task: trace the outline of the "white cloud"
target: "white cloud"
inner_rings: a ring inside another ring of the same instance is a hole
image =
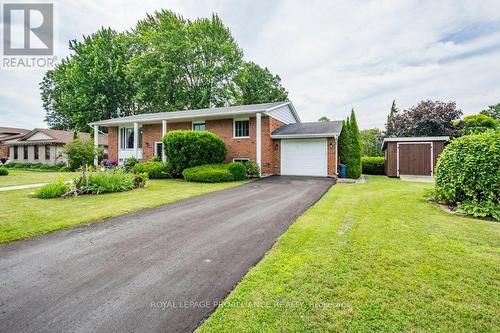
[[[496,1],[399,1],[395,0],[379,1],[249,1],[239,2],[214,0],[201,2],[176,0],[151,2],[137,1],[95,1],[55,2],[60,54],[67,54],[67,40],[89,34],[105,25],[122,31],[133,26],[138,19],[161,8],[170,9],[190,18],[210,15],[215,11],[229,27],[245,53],[245,58],[254,61],[280,75],[304,121],[314,121],[323,115],[340,120],[354,107],[361,127],[382,127],[392,100],[396,98],[399,108],[409,107],[426,98],[456,101],[466,114],[476,113],[487,105],[500,102],[500,87],[498,80],[500,69],[500,3]],[[20,72],[13,74],[0,71],[0,86],[5,87],[0,94],[0,124],[16,126],[40,126],[44,116],[38,91],[38,83],[44,73]],[[478,32],[469,37],[471,31]]]

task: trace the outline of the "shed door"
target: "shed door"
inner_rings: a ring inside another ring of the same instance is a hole
[[[430,176],[432,175],[431,154],[431,149],[432,145],[429,143],[420,143],[404,144],[398,143],[399,157],[399,175],[419,175]]]
[[[325,137],[320,139],[281,139],[281,175],[287,175],[316,176],[327,176],[327,141]]]

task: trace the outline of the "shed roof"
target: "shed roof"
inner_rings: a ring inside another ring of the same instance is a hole
[[[331,121],[329,122],[320,122],[298,123],[285,125],[277,129],[271,133],[271,138],[296,138],[319,137],[331,137],[338,136],[342,128],[342,121]]]
[[[449,136],[429,136],[427,137],[392,137],[384,138],[382,146],[382,149],[385,149],[387,145],[387,142],[420,142],[441,141],[447,141],[449,140]]]

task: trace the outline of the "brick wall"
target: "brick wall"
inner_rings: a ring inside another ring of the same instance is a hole
[[[276,129],[284,125],[285,124],[278,120],[271,117],[263,117],[262,120],[261,127],[262,159],[261,172],[265,174],[280,174],[280,140],[275,140],[271,139],[270,134]]]
[[[148,160],[154,157],[154,148],[155,142],[159,142],[162,141],[162,124],[152,124],[148,125],[144,124],[142,128],[143,132],[142,139],[142,156],[143,160]]]
[[[336,149],[335,138],[328,138],[327,141],[327,149],[328,153],[327,160],[327,172],[328,176],[336,176],[335,163],[336,152],[335,149]]]
[[[8,159],[9,157],[9,146],[5,145],[0,145],[0,158],[4,158]]]
[[[108,130],[108,158],[109,160],[113,160],[118,162],[118,127],[109,127]]]
[[[231,162],[233,158],[248,158],[253,161],[256,161],[256,118],[252,116],[249,120],[249,138],[240,138],[242,139],[233,138],[233,119],[211,120],[206,120],[206,130],[210,131],[218,136],[223,140],[227,147],[228,151],[226,162]]]

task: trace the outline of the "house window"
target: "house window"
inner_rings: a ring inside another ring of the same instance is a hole
[[[23,147],[23,157],[26,161],[28,158],[28,147],[29,146],[25,145]]]
[[[124,128],[120,128],[120,149],[133,149],[134,147],[134,131],[133,127],[122,127]],[[142,148],[142,128],[143,127],[139,128],[138,148]]]
[[[235,119],[234,122],[233,126],[234,130],[234,137],[237,138],[248,138],[249,136],[249,120],[247,119]]]
[[[249,158],[233,158],[233,162],[239,162],[245,164],[247,164],[249,162]]]
[[[162,154],[163,144],[162,142],[155,142],[155,156],[161,159],[162,158]]]
[[[18,158],[18,146],[14,146],[13,148],[13,152],[14,158],[16,161]]]
[[[45,145],[45,160],[50,160],[50,145]]]
[[[205,122],[193,122],[192,125],[192,130],[195,131],[202,131],[206,130]]]
[[[34,159],[37,160],[39,159],[39,147],[40,146],[36,145],[34,147]]]

